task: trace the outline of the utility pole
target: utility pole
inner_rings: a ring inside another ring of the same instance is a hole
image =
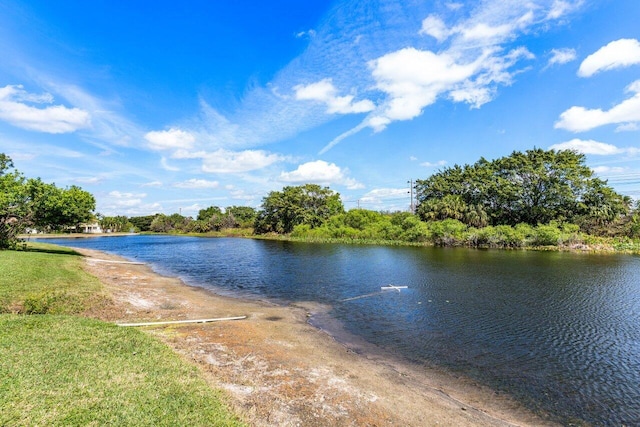
[[[407,192],[410,193],[410,210],[409,208],[410,213],[415,214],[414,195],[414,191],[413,193],[414,187],[414,181],[412,180],[407,181],[407,182],[410,186],[410,191]]]

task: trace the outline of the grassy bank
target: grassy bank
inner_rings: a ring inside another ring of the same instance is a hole
[[[0,251],[0,299],[3,312],[33,312],[29,306],[50,314],[36,315],[0,314],[0,425],[161,425],[236,426],[242,424],[225,406],[223,397],[208,386],[195,367],[186,363],[162,343],[141,331],[68,314],[80,313],[91,305],[108,298],[100,283],[80,269],[82,259],[72,251],[59,250],[55,253],[29,251]],[[46,246],[37,246],[38,251],[47,250]]]
[[[43,314],[78,314],[95,304],[100,304],[106,297],[98,280],[84,272],[81,267],[82,257],[71,249],[41,244],[30,244],[28,251],[0,251],[0,313]]]

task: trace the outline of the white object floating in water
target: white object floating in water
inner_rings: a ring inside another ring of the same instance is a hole
[[[382,290],[396,290],[400,293],[400,289],[406,289],[409,287],[407,286],[403,286],[390,285],[386,286],[382,286],[381,289]]]

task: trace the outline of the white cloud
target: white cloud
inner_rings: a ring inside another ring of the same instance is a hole
[[[194,203],[194,204],[188,206],[182,207],[179,208],[180,213],[184,216],[196,216],[199,211],[203,209],[204,209],[204,207],[198,203]]]
[[[555,0],[552,6],[547,15],[547,19],[556,20],[564,16],[576,8],[580,7],[583,3],[583,0],[579,0],[572,2],[564,0]]]
[[[100,183],[104,181],[104,177],[79,177],[72,180],[76,182],[83,184],[95,184]]]
[[[296,100],[304,100],[317,101],[327,105],[327,113],[332,114],[336,113],[343,114],[362,113],[372,111],[376,106],[369,100],[364,100],[353,102],[354,95],[337,96],[337,90],[334,86],[331,79],[327,78],[307,85],[298,85],[294,86]]]
[[[574,132],[580,132],[587,131],[602,126],[610,124],[619,124],[618,131],[627,130],[635,130],[640,119],[640,80],[633,83],[626,88],[626,92],[635,94],[632,97],[626,100],[606,111],[599,109],[588,109],[578,106],[574,106],[560,114],[560,120],[555,123],[554,127],[568,130]]]
[[[639,123],[635,122],[632,122],[628,123],[622,124],[616,127],[616,132],[635,131],[640,130],[640,126]]]
[[[410,202],[410,194],[408,188],[402,188],[398,189],[392,188],[381,188],[377,189],[374,189],[368,192],[358,199],[363,204],[369,209],[405,210],[409,208]]]
[[[105,215],[125,215],[129,216],[148,215],[148,214],[162,211],[162,206],[158,203],[144,203],[147,194],[143,193],[135,193],[115,191],[111,191],[105,196],[98,198],[98,205],[97,210]]]
[[[459,36],[465,43],[474,42],[494,43],[512,37],[516,31],[521,30],[531,25],[534,20],[534,14],[531,9],[504,20],[493,20],[494,22],[487,20],[470,20],[455,26],[448,28],[442,19],[436,15],[430,15],[422,21],[422,25],[419,34],[425,34],[433,37],[440,42],[442,42],[452,36]]]
[[[454,102],[464,102],[476,109],[495,98],[498,86],[511,84],[515,75],[522,71],[513,69],[521,60],[535,58],[524,46],[505,51],[501,44],[511,40],[534,24],[544,22],[544,18],[536,17],[529,6],[519,3],[507,8],[498,2],[485,2],[475,10],[470,17],[449,28],[440,17],[431,14],[423,22],[419,33],[432,36],[442,42],[447,41],[449,46],[437,52],[409,47],[390,52],[368,62],[372,77],[375,83],[374,88],[383,94],[382,101],[360,124],[336,137],[319,152],[324,153],[346,138],[368,127],[379,133],[395,121],[410,120],[421,115],[425,108],[435,103],[438,99],[447,98]]]
[[[579,153],[597,155],[612,155],[621,153],[625,151],[613,145],[591,140],[572,139],[572,140],[565,142],[552,145],[548,148],[555,150],[571,150],[579,152]]]
[[[627,169],[623,167],[598,166],[592,168],[593,172],[602,175],[614,174],[618,174],[623,173],[627,171]]]
[[[364,186],[353,179],[347,176],[348,170],[344,170],[333,163],[328,163],[321,160],[301,164],[295,171],[281,173],[279,179],[284,182],[301,184],[306,183],[313,183],[323,185],[337,184],[346,186],[349,189],[362,189]]]
[[[36,95],[26,92],[21,85],[8,85],[0,89],[0,119],[20,128],[54,134],[74,132],[79,129],[87,128],[91,125],[89,112],[76,108],[69,108],[62,105],[56,105],[39,108],[25,103],[48,104],[53,102],[53,96],[49,94]]]
[[[144,137],[149,143],[149,147],[155,150],[178,149],[188,149],[192,147],[196,137],[189,132],[174,128],[170,128],[169,130],[159,131],[152,131],[145,134]]]
[[[229,191],[231,198],[235,200],[252,201],[257,198],[258,199],[262,198],[262,193],[258,196],[249,194],[243,189],[228,185],[228,186],[224,187]]]
[[[434,163],[430,162],[424,162],[420,164],[420,166],[429,167],[438,167],[445,166],[447,163],[447,161],[443,160],[441,160]]]
[[[164,184],[160,181],[152,181],[141,185],[141,187],[162,187],[163,185]]]
[[[15,162],[16,161],[30,161],[36,158],[38,155],[34,153],[16,152],[12,152],[8,153],[9,157]]]
[[[298,38],[302,38],[307,37],[312,38],[316,36],[316,31],[312,29],[311,29],[307,31],[301,31],[295,34],[295,37]]]
[[[547,64],[547,68],[556,64],[565,64],[569,62],[574,61],[577,57],[576,50],[569,48],[563,48],[559,49],[551,49],[551,56]]]
[[[125,193],[118,191],[111,191],[108,195],[108,199],[114,207],[127,208],[140,205],[142,203],[142,199],[146,197],[146,193],[133,194],[135,193]]]
[[[480,64],[478,61],[467,64],[458,64],[453,56],[445,53],[437,54],[430,51],[424,51],[413,48],[407,48],[387,54],[370,63],[377,88],[386,93],[389,97],[382,114],[378,114],[369,120],[375,130],[379,131],[384,129],[389,122],[397,120],[409,120],[421,114],[423,108],[434,103],[438,95],[455,85],[471,77],[477,70]]]
[[[261,169],[286,159],[278,154],[272,154],[262,150],[248,150],[236,152],[220,149],[211,153],[202,153],[202,171],[212,173],[238,173],[251,171]]]
[[[422,25],[419,34],[423,34],[428,35],[433,37],[440,42],[441,42],[447,39],[451,33],[442,20],[438,16],[434,15],[430,15],[422,21]]]
[[[173,184],[173,187],[187,189],[211,189],[219,187],[219,181],[211,181],[200,179],[190,179],[185,181]]]
[[[532,58],[532,54],[522,47],[499,57],[497,49],[483,49],[473,61],[466,61],[453,52],[449,53],[437,53],[410,48],[406,48],[386,55],[370,62],[377,88],[388,95],[388,99],[381,111],[377,111],[368,120],[368,125],[377,131],[383,130],[389,123],[398,120],[409,120],[419,116],[424,108],[436,102],[437,98],[442,95],[448,95],[455,102],[465,102],[477,108],[493,99],[493,85],[498,84],[510,84],[512,76],[508,71],[520,58]]]
[[[579,67],[578,76],[583,77],[590,77],[597,73],[604,71],[631,66],[631,65],[640,64],[640,42],[635,39],[622,39],[611,42],[586,58]]]
[[[180,168],[173,166],[169,165],[166,158],[162,156],[161,161],[161,167],[166,170],[168,171],[177,172],[175,171],[180,171]]]
[[[139,126],[118,112],[122,107],[117,100],[103,100],[89,93],[85,90],[75,85],[61,83],[47,76],[38,76],[38,80],[46,87],[58,94],[73,105],[89,113],[91,117],[91,128],[82,132],[82,137],[92,144],[101,148],[106,152],[113,152],[110,148],[104,145],[105,143],[120,146],[130,146],[132,141],[140,141],[143,137],[144,133]]]

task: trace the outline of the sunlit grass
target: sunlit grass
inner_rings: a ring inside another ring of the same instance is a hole
[[[223,404],[220,395],[207,386],[195,367],[186,364],[166,346],[140,331],[84,318],[65,316],[32,316],[0,315],[0,421],[0,425],[68,425],[203,426],[232,426],[241,425]]]
[[[30,244],[27,251],[0,251],[0,313],[38,313],[67,314],[80,313],[93,304],[97,304],[102,297],[102,286],[98,280],[81,269],[82,257],[72,250],[51,245]]]

